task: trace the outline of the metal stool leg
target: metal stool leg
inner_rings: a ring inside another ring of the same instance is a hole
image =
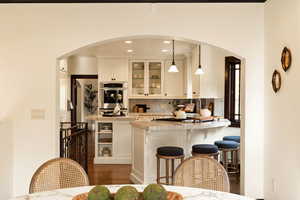
[[[223,157],[223,163],[224,167],[228,173],[228,160],[227,151],[222,151]]]
[[[172,173],[171,180],[172,178],[171,184],[173,184],[174,177],[175,165],[175,159],[172,159],[171,162],[171,175]]]
[[[157,155],[157,183],[160,184],[160,159]]]
[[[169,185],[169,159],[166,159],[166,184]]]

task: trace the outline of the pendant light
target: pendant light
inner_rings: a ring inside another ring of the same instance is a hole
[[[175,59],[174,56],[175,58],[174,53],[174,40],[172,41],[173,47],[173,56],[172,65],[169,67],[168,72],[170,72],[174,73],[179,72],[175,63]]]
[[[201,45],[199,45],[199,64],[198,68],[195,72],[195,75],[199,75],[204,74],[204,72],[201,65]]]

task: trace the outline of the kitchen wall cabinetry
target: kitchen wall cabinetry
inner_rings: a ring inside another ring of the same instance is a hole
[[[197,75],[195,75],[195,71],[198,69],[199,65],[199,48],[197,47],[195,47],[192,52],[191,59],[191,73],[192,85],[191,94],[193,98],[197,98],[201,97],[200,94],[200,80],[201,76]]]
[[[98,72],[99,81],[128,81],[128,59],[126,58],[98,58]]]
[[[172,60],[167,60],[165,61],[164,72],[165,72],[164,75],[164,92],[163,96],[173,98],[183,98],[187,95],[185,83],[185,74],[186,67],[185,69],[185,64],[184,60],[175,60],[177,68],[178,68],[179,72],[177,73],[172,73],[168,72],[168,70],[172,63]]]
[[[224,50],[207,45],[202,44],[201,49],[201,64],[205,74],[199,75],[194,74],[199,65],[199,48],[194,48],[191,54],[190,61],[191,59],[191,70],[192,88],[191,90],[193,98],[224,98],[225,66],[225,58],[229,54]]]
[[[229,55],[225,50],[217,48],[207,45],[202,45],[202,66],[204,71],[204,75],[200,75],[200,97],[203,98],[224,98],[225,78],[225,57]]]
[[[130,73],[129,80],[130,98],[136,98],[143,97],[148,98],[161,97],[163,94],[164,75],[164,71],[163,62],[161,61],[153,61],[137,60],[135,61],[130,61],[130,70],[129,75]]]

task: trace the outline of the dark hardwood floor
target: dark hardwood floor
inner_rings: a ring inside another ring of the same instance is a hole
[[[94,149],[94,133],[90,133],[89,138],[88,159],[89,157],[88,164],[88,173],[91,185],[98,185],[107,184],[105,185],[114,184],[130,184],[132,183],[129,178],[131,169],[131,165],[109,165],[105,164],[101,165],[94,165],[93,161],[95,153]],[[234,177],[230,177],[231,188],[231,192],[233,193],[240,194],[240,184],[236,182],[236,178]]]

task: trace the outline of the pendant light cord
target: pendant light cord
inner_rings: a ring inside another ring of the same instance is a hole
[[[174,56],[175,58],[174,53],[174,40],[172,41],[173,45],[173,53],[172,51],[173,55],[173,59],[172,64],[175,64],[175,61]]]
[[[199,44],[199,68],[201,68],[201,44]]]

